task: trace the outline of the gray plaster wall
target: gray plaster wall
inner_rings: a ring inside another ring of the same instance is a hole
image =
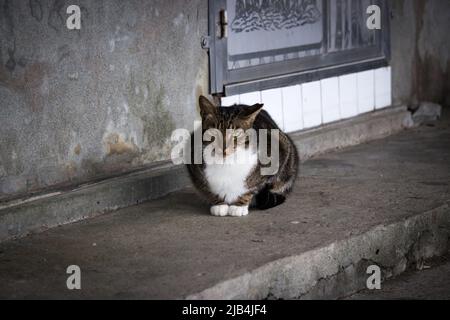
[[[130,170],[170,158],[170,136],[173,129],[178,127],[191,128],[197,115],[196,102],[199,94],[208,92],[208,55],[200,46],[201,36],[207,33],[207,0],[173,0],[169,1],[115,0],[0,0],[0,199],[50,186],[77,182]],[[72,4],[81,6],[81,30],[67,30],[67,7]]]
[[[392,11],[391,27],[392,71],[393,104],[406,104],[413,107],[422,101],[429,101],[449,106],[450,104],[450,1],[446,0],[389,0]]]
[[[147,166],[170,157],[170,134],[175,127],[192,128],[193,121],[197,116],[196,101],[199,94],[208,92],[208,55],[200,46],[201,36],[207,33],[207,0],[172,1],[116,0],[0,0],[0,200],[49,187],[82,182]],[[392,7],[391,32],[393,83],[393,103],[413,105],[424,100],[449,104],[450,0],[395,0],[390,2]],[[71,4],[79,4],[82,10],[82,27],[80,31],[68,30],[66,26],[66,8]]]

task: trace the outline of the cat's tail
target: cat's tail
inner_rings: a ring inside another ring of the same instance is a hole
[[[254,205],[257,209],[264,210],[270,209],[280,205],[285,202],[286,198],[284,195],[272,192],[268,186],[265,186],[254,198]]]

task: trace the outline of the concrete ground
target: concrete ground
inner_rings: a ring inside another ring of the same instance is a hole
[[[348,298],[350,300],[436,300],[450,300],[450,257],[434,259],[426,262],[425,268],[419,271],[418,270],[406,272],[396,278],[383,283],[380,290],[365,290]]]
[[[380,140],[321,156],[302,164],[299,179],[292,195],[284,205],[265,212],[254,211],[246,218],[218,218],[208,215],[208,208],[190,188],[163,198],[76,223],[56,228],[20,239],[0,243],[0,298],[183,298],[200,292],[226,280],[252,274],[253,270],[274,262],[327,246],[333,248],[346,239],[364,234],[378,226],[384,226],[407,219],[431,210],[447,205],[450,200],[450,122],[448,118],[434,125],[417,128]],[[81,290],[70,291],[66,287],[66,267],[77,264],[81,269]],[[278,277],[276,286],[289,286],[288,280]],[[391,248],[373,248],[377,255]],[[272,298],[268,295],[254,297]],[[231,289],[239,291],[238,285]]]

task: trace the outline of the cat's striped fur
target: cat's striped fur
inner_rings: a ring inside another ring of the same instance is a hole
[[[268,149],[270,154],[270,129],[279,129],[279,169],[276,174],[269,176],[260,175],[261,164],[249,148],[247,140],[236,148],[234,152],[249,155],[250,162],[243,165],[235,164],[209,165],[204,161],[200,164],[192,164],[186,165],[194,185],[208,200],[211,204],[211,214],[218,216],[243,216],[248,214],[248,207],[255,207],[262,210],[274,207],[284,202],[287,195],[291,190],[297,176],[299,160],[296,148],[289,136],[282,132],[267,112],[262,109],[263,105],[257,104],[252,106],[236,105],[229,107],[216,107],[206,98],[201,95],[199,102],[202,119],[202,133],[209,129],[214,128],[220,130],[225,138],[227,129],[241,129],[246,130],[252,128],[258,132],[258,129],[268,129]],[[202,144],[204,149],[209,142]],[[194,144],[192,144],[192,153],[194,153]]]

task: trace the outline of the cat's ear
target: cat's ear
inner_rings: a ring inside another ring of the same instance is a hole
[[[200,114],[203,120],[207,119],[209,115],[211,117],[215,117],[215,116],[217,109],[217,107],[208,99],[205,97],[201,95],[199,98],[199,100]]]
[[[244,121],[250,126],[251,126],[260,112],[264,106],[263,104],[254,104],[256,105],[249,106],[244,108],[239,114],[240,119]]]

